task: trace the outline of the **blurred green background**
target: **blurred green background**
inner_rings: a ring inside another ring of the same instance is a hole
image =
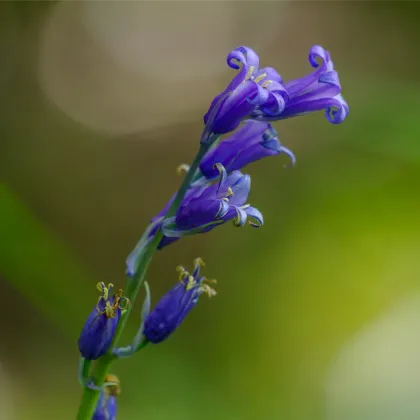
[[[262,64],[276,67],[286,80],[308,74],[307,52],[316,43],[331,51],[351,113],[342,126],[329,125],[321,113],[275,124],[283,142],[297,154],[297,167],[285,170],[283,157],[268,159],[246,169],[254,179],[250,202],[264,212],[265,224],[261,230],[224,226],[207,234],[185,239],[157,254],[148,275],[154,302],[177,281],[175,266],[189,266],[198,254],[207,262],[206,275],[219,279],[217,298],[202,301],[172,338],[158,346],[149,346],[133,359],[118,362],[114,367],[122,382],[118,419],[178,420],[184,419],[271,420],[414,420],[420,418],[420,221],[420,61],[418,56],[420,8],[417,2],[176,2],[69,1],[65,2],[0,2],[0,282],[2,289],[0,356],[0,420],[74,419],[81,394],[77,381],[77,336],[96,299],[95,281],[124,285],[124,261],[149,221],[179,185],[176,166],[193,158],[207,105],[234,74],[225,64],[225,55],[237,45],[246,44],[258,51]],[[127,342],[137,326],[138,307],[125,337]]]

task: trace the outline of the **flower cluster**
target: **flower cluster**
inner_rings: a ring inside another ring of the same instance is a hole
[[[259,69],[259,57],[252,49],[242,46],[235,49],[227,55],[227,63],[230,67],[239,71],[224,91],[215,97],[204,117],[204,122],[207,128],[202,139],[205,144],[211,138],[210,133],[217,134],[224,134],[232,131],[237,128],[242,121],[250,118],[262,121],[276,121],[320,110],[325,110],[328,121],[335,124],[342,123],[348,114],[349,108],[342,96],[340,82],[329,53],[320,46],[314,45],[309,52],[309,62],[315,70],[309,75],[285,83],[276,70],[270,67]]]
[[[284,82],[276,70],[270,67],[259,68],[259,57],[252,49],[242,46],[231,51],[227,58],[227,65],[239,71],[226,88],[214,98],[204,118],[204,127],[200,142],[200,149],[191,166],[183,165],[179,167],[186,175],[184,182],[178,191],[152,220],[136,247],[126,260],[128,283],[125,298],[121,289],[113,293],[113,285],[97,284],[101,295],[97,304],[87,319],[78,342],[81,356],[80,382],[100,394],[93,420],[116,419],[116,397],[119,392],[119,381],[113,377],[107,377],[106,382],[98,387],[88,375],[91,361],[106,355],[105,365],[114,358],[129,357],[150,343],[161,343],[174,332],[197,303],[201,294],[214,296],[216,292],[209,286],[216,280],[208,280],[200,274],[204,262],[196,258],[191,275],[184,267],[179,267],[179,282],[161,298],[154,309],[150,310],[150,290],[147,282],[142,282],[151,256],[158,249],[162,249],[187,235],[204,234],[229,221],[239,227],[247,223],[256,228],[263,226],[263,214],[248,203],[251,186],[251,177],[241,171],[249,164],[270,156],[284,155],[294,165],[296,161],[294,154],[281,143],[272,122],[317,111],[324,110],[328,121],[334,124],[342,123],[349,113],[349,108],[341,94],[341,85],[329,53],[320,46],[311,47],[309,61],[314,70],[304,77]],[[130,310],[129,305],[135,298],[143,283],[147,294],[143,304],[141,325],[131,344],[125,347],[116,347],[118,339]],[[105,378],[105,370],[99,378]]]

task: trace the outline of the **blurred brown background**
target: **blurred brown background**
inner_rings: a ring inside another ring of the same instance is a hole
[[[275,66],[286,80],[305,75],[311,70],[306,58],[310,47],[317,43],[331,51],[351,113],[342,126],[331,126],[320,113],[276,124],[281,140],[297,154],[297,168],[284,171],[281,157],[258,162],[245,170],[254,177],[250,200],[266,217],[262,230],[224,226],[206,235],[187,238],[157,254],[148,275],[154,302],[178,280],[174,270],[177,264],[189,265],[198,254],[207,262],[206,274],[219,280],[218,296],[209,303],[205,298],[172,338],[160,345],[148,347],[134,359],[122,361],[114,367],[122,382],[119,419],[175,420],[179,419],[414,420],[420,417],[420,311],[419,248],[420,114],[419,7],[417,2],[191,1],[107,1],[0,2],[0,282],[2,290],[0,357],[0,420],[74,419],[81,393],[77,381],[77,336],[96,298],[95,281],[124,285],[124,261],[149,221],[180,184],[174,169],[194,156],[207,106],[235,73],[224,64],[227,53],[237,45],[248,45],[259,53],[262,65]],[[137,328],[138,307],[126,338]]]

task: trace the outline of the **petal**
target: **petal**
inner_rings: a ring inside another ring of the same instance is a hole
[[[270,82],[272,83],[268,83],[265,88],[269,91],[271,92],[275,92],[279,94],[283,97],[286,102],[289,100],[289,94],[284,84],[283,84],[276,82]]]
[[[259,58],[257,54],[251,48],[244,46],[239,46],[229,53],[227,57],[227,62],[228,66],[234,69],[239,69],[241,63],[243,67],[247,66],[253,66],[255,71],[258,71],[259,65]],[[239,62],[240,64],[238,64],[235,62]]]
[[[319,83],[324,83],[332,85],[334,85],[340,89],[341,91],[341,86],[339,80],[338,73],[334,70],[330,71],[327,71],[322,73],[319,78]]]
[[[320,111],[325,109],[328,114],[326,116],[329,122],[337,124],[343,121],[346,117],[348,113],[348,106],[345,101],[340,99],[342,95],[339,95],[334,98],[327,98],[299,103],[286,108],[286,110],[279,116],[275,116],[271,118],[267,116],[262,117],[266,120],[279,120],[297,116],[304,115],[310,112]]]
[[[227,172],[223,165],[220,163],[215,163],[214,167],[218,170],[220,177],[220,178],[216,192],[216,194],[218,194],[220,189],[225,186],[226,182],[228,177]]]
[[[262,226],[264,222],[262,213],[257,209],[251,206],[248,207],[244,209],[250,219],[249,224],[254,227],[260,227]]]
[[[311,89],[313,84],[318,82],[321,74],[333,70],[333,65],[330,59],[328,51],[324,50],[321,46],[315,45],[310,50],[308,59],[312,67],[317,68],[312,73],[304,77],[287,82],[284,85],[288,92],[291,98],[301,93]]]
[[[286,82],[284,86],[287,91],[291,100],[302,92],[309,90],[318,80],[322,70],[317,70],[306,76]]]
[[[228,188],[237,182],[244,175],[239,171],[233,171],[230,175],[229,173],[226,183],[219,188],[218,183],[213,184],[207,188],[200,198],[201,199],[211,199],[215,200],[216,199],[225,197],[228,192]]]
[[[181,237],[170,237],[164,236],[160,242],[158,246],[158,250],[160,250],[174,242],[175,242]]]
[[[106,353],[111,343],[121,312],[119,309],[117,309],[115,318],[107,318],[105,314],[99,313],[95,308],[91,313],[84,326],[78,342],[80,354],[88,360],[95,360]]]
[[[215,98],[212,102],[207,112],[204,116],[204,122],[206,126],[210,127],[210,132],[214,132],[211,128],[221,108],[228,98],[232,93],[231,91],[224,91]]]
[[[288,104],[289,106],[305,101],[310,101],[325,98],[330,98],[340,94],[341,90],[341,85],[340,85],[337,72],[332,71],[330,72],[326,72],[321,74],[318,82],[312,85],[310,90],[304,93],[300,93],[298,96],[291,100]]]
[[[338,124],[344,121],[347,116],[349,112],[349,107],[347,103],[344,99],[341,94],[333,98],[331,102],[331,105],[327,108],[326,113],[326,117],[329,122],[333,124]]]
[[[256,92],[254,96],[252,97],[248,97],[247,99],[248,103],[254,105],[259,106],[257,105],[262,105],[266,102],[269,97],[269,92],[264,88],[258,84],[254,84],[256,85]],[[251,82],[249,83],[253,83],[255,82]]]
[[[212,167],[214,164],[220,162],[225,168],[228,173],[240,168],[243,166],[239,166],[235,163],[238,155],[242,154],[243,150],[258,144],[269,125],[268,123],[251,120],[247,120],[235,133],[220,142],[216,147],[206,154],[200,164],[200,168],[203,174],[208,178],[214,178],[218,175],[218,171]]]
[[[290,159],[291,161],[291,165],[292,167],[295,166],[296,162],[296,158],[294,154],[291,150],[284,146],[281,146],[281,151],[287,155]]]
[[[203,200],[198,200],[185,207],[181,207],[176,217],[176,227],[182,230],[189,230],[194,229],[206,224],[214,222],[221,209],[220,206],[220,200],[210,199],[205,199]],[[166,236],[165,230],[164,232]]]
[[[212,125],[214,118],[222,104],[226,101],[227,97],[237,88],[246,81],[247,77],[251,76],[254,72],[258,70],[259,62],[258,55],[251,49],[247,47],[241,46],[230,52],[227,58],[227,64],[231,67],[239,71],[226,88],[226,89],[214,98],[210,106],[208,111],[204,116],[204,123],[207,125]]]
[[[111,420],[116,420],[117,410],[117,406],[116,397],[112,396],[109,397],[108,406],[108,419]]]
[[[281,153],[273,143],[273,147],[266,147],[266,142],[262,141],[257,144],[252,144],[243,149],[239,151],[235,159],[230,166],[233,170],[241,168],[251,163],[266,157]],[[277,141],[279,149],[281,147],[278,141]],[[272,143],[276,142],[274,139]]]
[[[243,208],[239,207],[235,207],[235,210],[237,214],[233,221],[234,225],[238,227],[239,227],[243,226],[246,222],[247,218],[247,214],[245,210]]]
[[[271,115],[279,115],[282,113],[286,106],[286,104],[283,97],[280,94],[272,92],[274,93],[270,93],[270,96],[268,101],[262,106],[261,105],[261,110],[264,114]]]
[[[209,123],[209,130],[216,134],[225,134],[237,128],[242,120],[252,113],[252,112],[257,105],[251,102],[254,99],[260,99],[258,85],[250,81],[244,83],[243,83],[234,90],[226,99],[220,107],[217,112],[212,123]]]
[[[215,217],[217,219],[223,218],[225,216],[229,209],[229,203],[223,200],[219,200],[219,204],[220,204],[219,210]]]
[[[328,66],[331,61],[329,52],[324,49],[324,48],[318,45],[314,45],[310,50],[308,58],[310,63],[312,67],[317,68],[321,67],[326,70]]]
[[[260,79],[259,83],[263,83],[267,81],[271,81],[279,83],[282,83],[282,78],[277,71],[277,70],[271,67],[266,67],[259,70],[259,71],[254,74],[254,78],[258,78],[259,76],[266,75],[261,79]]]
[[[235,183],[230,186],[234,195],[229,199],[229,204],[235,206],[241,206],[245,204],[248,198],[251,186],[251,177],[248,175],[242,175]]]

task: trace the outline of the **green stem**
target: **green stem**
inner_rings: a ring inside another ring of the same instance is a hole
[[[135,275],[127,278],[127,285],[124,296],[128,298],[131,303],[123,317],[119,321],[110,349],[109,353],[99,359],[95,364],[92,378],[96,386],[101,386],[104,382],[107,374],[112,363],[115,358],[111,353],[112,349],[116,347],[123,331],[134,304],[135,300],[143,282],[149,265],[156,250],[163,236],[162,232],[158,229],[152,241],[145,246],[139,258],[139,263]],[[202,144],[179,190],[165,217],[166,218],[174,216],[193,180],[201,160],[209,148],[211,144]],[[84,388],[82,399],[77,416],[77,420],[91,420],[100,396],[100,392],[89,388]]]

